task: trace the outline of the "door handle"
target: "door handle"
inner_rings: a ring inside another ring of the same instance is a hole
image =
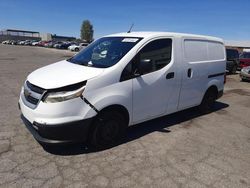
[[[187,72],[187,75],[190,79],[192,76],[192,69],[190,67]]]
[[[171,72],[166,75],[166,79],[170,79],[174,78],[174,72]]]

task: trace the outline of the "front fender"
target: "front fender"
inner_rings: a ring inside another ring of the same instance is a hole
[[[84,97],[99,111],[100,111],[105,108],[114,105],[120,105],[124,107],[128,111],[129,117],[129,123],[131,123],[132,117],[132,82],[130,79],[129,81],[119,82],[115,84],[110,85],[106,87],[95,89],[91,91],[85,93]]]

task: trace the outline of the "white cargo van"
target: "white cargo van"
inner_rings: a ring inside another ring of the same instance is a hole
[[[116,143],[124,134],[127,127],[142,122],[195,106],[199,106],[202,111],[209,111],[215,100],[222,96],[224,87],[226,63],[225,48],[222,40],[214,37],[176,33],[158,32],[132,32],[130,33],[123,33],[106,36],[95,41],[86,48],[71,58],[41,68],[31,73],[27,78],[21,91],[19,103],[23,120],[30,131],[37,140],[42,143],[65,143],[75,141],[88,141],[93,146],[102,148]]]

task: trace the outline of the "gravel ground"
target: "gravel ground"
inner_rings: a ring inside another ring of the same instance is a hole
[[[250,83],[241,82],[238,75],[229,75],[227,81],[224,95],[216,104],[212,113],[201,116],[193,109],[187,110],[160,118],[129,128],[128,137],[124,143],[108,150],[97,152],[88,152],[82,144],[77,144],[70,146],[61,146],[46,150],[37,143],[22,123],[17,105],[20,89],[28,73],[40,67],[71,56],[71,52],[43,48],[0,45],[0,91],[1,95],[0,102],[0,187],[133,187],[193,187],[250,187],[250,109]]]

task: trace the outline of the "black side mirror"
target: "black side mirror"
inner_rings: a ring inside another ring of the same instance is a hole
[[[144,74],[152,71],[152,60],[150,59],[142,59],[139,64],[139,68],[138,66],[139,72],[140,74]]]
[[[150,59],[144,59],[136,61],[140,63],[136,63],[135,66],[133,74],[134,79],[135,77],[139,77],[144,74],[152,71],[152,60]]]

